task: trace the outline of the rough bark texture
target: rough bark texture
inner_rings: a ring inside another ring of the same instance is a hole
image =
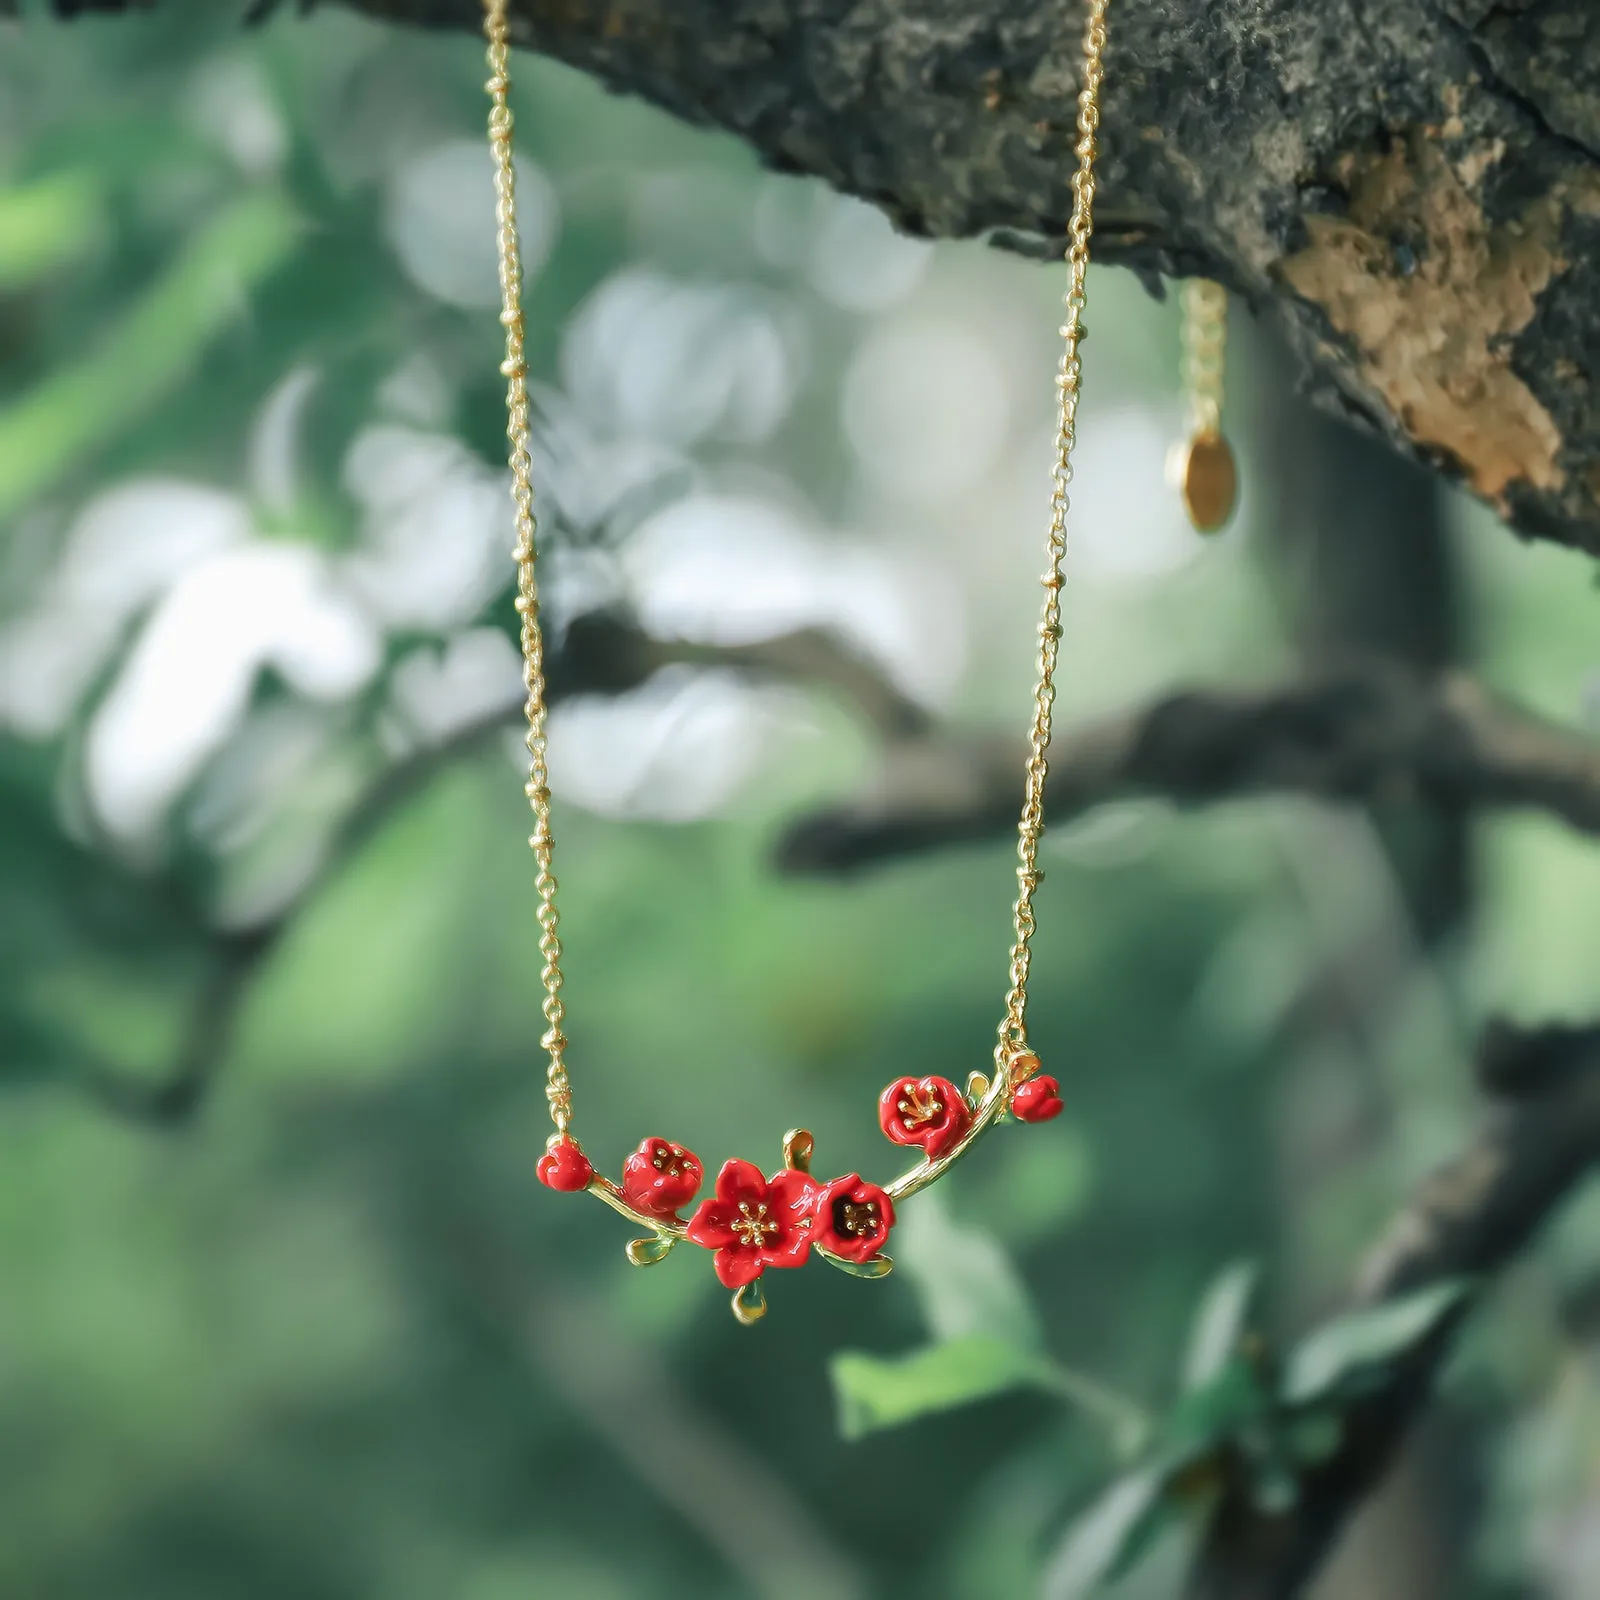
[[[1113,0],[1097,250],[1148,275],[1204,273],[1222,280],[1280,325],[1320,397],[1472,490],[1524,532],[1600,551],[1600,11],[1585,0]],[[518,40],[689,119],[735,132],[777,168],[815,174],[882,207],[906,230],[944,237],[994,232],[1025,249],[1055,250],[1067,219],[1081,8],[1071,0],[513,0]],[[395,21],[467,30],[479,27],[480,0],[334,0]],[[55,0],[60,13],[128,9],[133,0]]]

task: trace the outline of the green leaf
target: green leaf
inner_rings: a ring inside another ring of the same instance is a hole
[[[628,1241],[625,1247],[625,1254],[630,1264],[641,1267],[658,1264],[666,1258],[677,1242],[673,1237],[657,1233]]]
[[[101,183],[91,171],[76,169],[58,172],[23,186],[0,189],[0,290],[11,291],[39,281],[81,253],[102,223],[104,204]]]
[[[1387,1368],[1435,1331],[1442,1319],[1459,1305],[1472,1288],[1468,1280],[1454,1279],[1436,1283],[1403,1297],[1339,1316],[1310,1333],[1289,1357],[1284,1376],[1281,1395],[1289,1403],[1296,1404],[1365,1387],[1380,1377]]]
[[[848,1350],[832,1357],[830,1368],[843,1435],[851,1439],[1023,1387],[1051,1387],[1055,1376],[1049,1362],[1038,1354],[989,1335],[974,1334],[922,1347],[903,1356],[885,1358]]]
[[[1214,1278],[1201,1300],[1193,1320],[1182,1372],[1182,1387],[1187,1390],[1199,1388],[1216,1378],[1238,1351],[1252,1311],[1260,1272],[1253,1262],[1241,1261],[1231,1264]]]
[[[1252,1425],[1259,1425],[1271,1409],[1272,1399],[1255,1368],[1240,1356],[1234,1356],[1206,1383],[1183,1394],[1159,1426],[1151,1460],[1168,1476],[1212,1453],[1218,1445]]]
[[[1287,1446],[1295,1461],[1304,1467],[1318,1465],[1330,1458],[1338,1448],[1343,1436],[1343,1422],[1337,1410],[1330,1407],[1316,1407],[1291,1413],[1284,1424],[1284,1433]]]
[[[938,1195],[931,1191],[919,1197],[915,1208],[909,1208],[896,1230],[896,1259],[900,1271],[913,1279],[930,1333],[937,1342],[981,1334],[1036,1353],[1044,1348],[1041,1327],[1029,1293],[1003,1247],[988,1233],[955,1225]]]
[[[102,334],[97,345],[71,363],[60,365],[0,413],[0,518],[8,517],[35,495],[51,487],[78,460],[136,422],[182,381],[208,343],[238,316],[244,295],[281,265],[297,244],[301,226],[288,200],[278,193],[260,190],[231,203],[199,230],[156,282]]]
[[[1142,1471],[1115,1480],[1088,1509],[1074,1521],[1046,1567],[1042,1586],[1043,1600],[1087,1600],[1130,1570],[1179,1511],[1164,1493],[1166,1477],[1157,1471]]]

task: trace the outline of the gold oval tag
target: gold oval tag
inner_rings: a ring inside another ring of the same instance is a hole
[[[1237,493],[1237,473],[1233,453],[1225,437],[1218,433],[1200,433],[1177,445],[1169,464],[1171,476],[1182,497],[1189,519],[1197,531],[1208,534],[1220,530],[1232,515]]]

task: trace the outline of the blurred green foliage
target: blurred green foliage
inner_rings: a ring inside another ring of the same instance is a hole
[[[990,1139],[904,1227],[899,1272],[878,1285],[817,1271],[769,1282],[770,1317],[745,1333],[695,1251],[631,1273],[615,1217],[539,1190],[531,1170],[545,1133],[532,894],[515,769],[482,743],[401,800],[354,852],[326,854],[350,808],[384,785],[396,673],[460,628],[396,622],[360,691],[309,699],[275,669],[252,679],[249,715],[308,730],[301,757],[247,769],[251,828],[207,825],[220,803],[202,773],[140,841],[108,829],[85,777],[92,726],[157,597],[121,611],[90,584],[77,603],[111,608],[110,648],[57,720],[0,739],[0,1595],[58,1600],[306,1600],[737,1595],[1012,1596],[1033,1592],[1075,1514],[1111,1493],[1109,1550],[1142,1525],[1160,1473],[1112,1480],[1129,1408],[1166,1406],[1186,1328],[1221,1262],[1261,1259],[1268,1329],[1321,1310],[1374,1223],[1466,1124],[1462,1042],[1475,1012],[1502,1002],[1535,1016],[1594,1004],[1595,860],[1538,819],[1483,830],[1477,919],[1371,1028],[1370,1051],[1294,1034],[1289,1012],[1310,977],[1394,898],[1366,824],[1266,802],[1180,818],[1155,805],[1090,819],[1053,842],[1042,900],[1034,1033],[1068,1090],[1066,1118]],[[236,496],[261,542],[336,555],[362,548],[349,453],[373,417],[398,418],[498,460],[502,425],[493,309],[449,303],[409,274],[395,241],[396,172],[435,147],[479,136],[482,67],[473,41],[380,29],[331,12],[243,33],[232,8],[192,3],[112,22],[0,24],[0,621],[42,604],[82,508],[126,480],[159,474]],[[871,1110],[878,1085],[906,1069],[960,1078],[987,1058],[1003,971],[1010,869],[1005,846],[950,853],[843,882],[781,881],[767,863],[778,821],[858,777],[873,753],[848,711],[820,697],[719,807],[690,821],[615,820],[564,801],[559,820],[577,1096],[587,1145],[613,1166],[645,1131],[771,1162],[783,1127],[804,1119],[831,1169],[889,1173]],[[971,244],[939,248],[919,285],[873,307],[819,289],[815,255],[836,205],[811,186],[762,174],[744,150],[527,60],[515,93],[524,158],[549,182],[560,220],[530,291],[531,351],[559,437],[565,341],[598,286],[633,268],[776,308],[797,377],[781,429],[701,431],[619,509],[603,462],[551,506],[553,545],[615,547],[686,472],[803,499],[825,525],[868,540],[880,532],[841,400],[858,346],[908,313],[1011,349],[1001,370],[1015,449],[946,507],[899,506],[894,559],[957,563],[974,618],[968,663],[940,709],[997,722],[1022,708],[1030,553],[972,525],[1007,495],[1042,516],[1053,294],[1046,272]],[[1596,1518],[1594,1354],[1559,1309],[1593,1288],[1600,1219],[1590,1206],[1506,1292],[1451,1405],[1504,1509],[1457,1574],[1462,1586],[1560,1566],[1550,1530]],[[1248,515],[1236,536],[1154,573],[1076,586],[1063,711],[1079,715],[1185,677],[1266,671],[1291,649],[1253,560]],[[1455,507],[1486,676],[1558,718],[1577,720],[1594,666],[1593,596],[1573,555],[1527,550]],[[153,1128],[105,1103],[104,1083],[158,1083],[205,983],[272,891],[290,908],[197,1115]],[[1175,417],[1173,315],[1118,275],[1096,275],[1088,412]],[[265,471],[271,398],[308,370],[292,474]],[[1229,1348],[1249,1292],[1235,1275],[1215,1316]],[[508,571],[480,614],[509,628]],[[1227,1359],[1193,1377],[1202,1392],[1239,1376]],[[1158,1567],[1125,1593],[1168,1593]]]

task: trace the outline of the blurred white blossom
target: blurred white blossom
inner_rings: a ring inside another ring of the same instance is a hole
[[[963,656],[960,600],[938,568],[910,552],[830,538],[798,511],[754,495],[703,493],[684,497],[646,521],[622,553],[629,605],[654,635],[725,644],[747,643],[804,627],[829,628],[873,658],[907,691],[931,701],[946,691],[959,675]]]
[[[602,815],[681,823],[717,813],[765,760],[776,738],[793,729],[798,702],[791,690],[754,685],[737,674],[674,666],[662,669],[638,689],[618,697],[584,697],[561,704],[552,713],[549,729],[552,785],[562,797]]]
[[[205,63],[192,92],[191,113],[195,126],[225,152],[243,173],[259,177],[280,168],[289,153],[289,134],[272,88],[257,62],[241,57],[227,57]]]
[[[128,660],[92,719],[86,749],[86,777],[96,810],[111,832],[132,839],[147,834],[223,743],[247,706],[261,669],[274,668],[292,689],[314,700],[349,695],[371,678],[381,659],[381,641],[373,623],[336,583],[324,553],[304,546],[253,543],[217,554],[187,569],[165,595],[138,636]]]
[[[397,663],[391,676],[389,702],[391,743],[400,748],[437,742],[466,724],[482,720],[521,703],[523,693],[520,656],[508,636],[496,628],[482,627],[462,631],[441,644],[417,647]]]
[[[922,503],[943,500],[976,486],[994,466],[1006,443],[1010,420],[1006,376],[1001,360],[974,326],[920,318],[892,321],[875,329],[858,350],[845,377],[842,405],[844,428],[864,475],[878,488],[906,501]]]
[[[394,425],[377,425],[361,431],[346,454],[344,484],[361,509],[360,546],[341,561],[341,572],[375,616],[391,626],[446,627],[475,617],[505,579],[511,541],[511,509],[502,474],[488,467],[457,438]]]
[[[0,626],[0,724],[28,737],[45,738],[60,731],[134,618],[187,569],[248,538],[250,521],[243,503],[219,489],[152,476],[120,485],[89,501],[66,536],[62,560],[32,607]]]
[[[651,438],[682,447],[712,436],[750,444],[767,438],[788,412],[801,375],[799,346],[770,300],[744,288],[678,282],[650,270],[631,268],[613,274],[577,309],[564,333],[560,357],[562,380],[573,401],[605,434]]]
[[[882,211],[862,201],[822,191],[817,198],[825,204],[821,221],[812,237],[807,262],[808,277],[818,293],[843,309],[861,313],[882,312],[911,293],[925,275],[932,255],[932,244],[897,232]]]
[[[492,158],[485,142],[478,138],[443,142],[401,161],[390,174],[385,202],[385,224],[389,241],[407,275],[421,288],[443,302],[467,310],[482,310],[499,305]],[[559,201],[542,170],[522,156],[515,163],[518,233],[525,282],[535,278],[553,250],[560,226]]]

